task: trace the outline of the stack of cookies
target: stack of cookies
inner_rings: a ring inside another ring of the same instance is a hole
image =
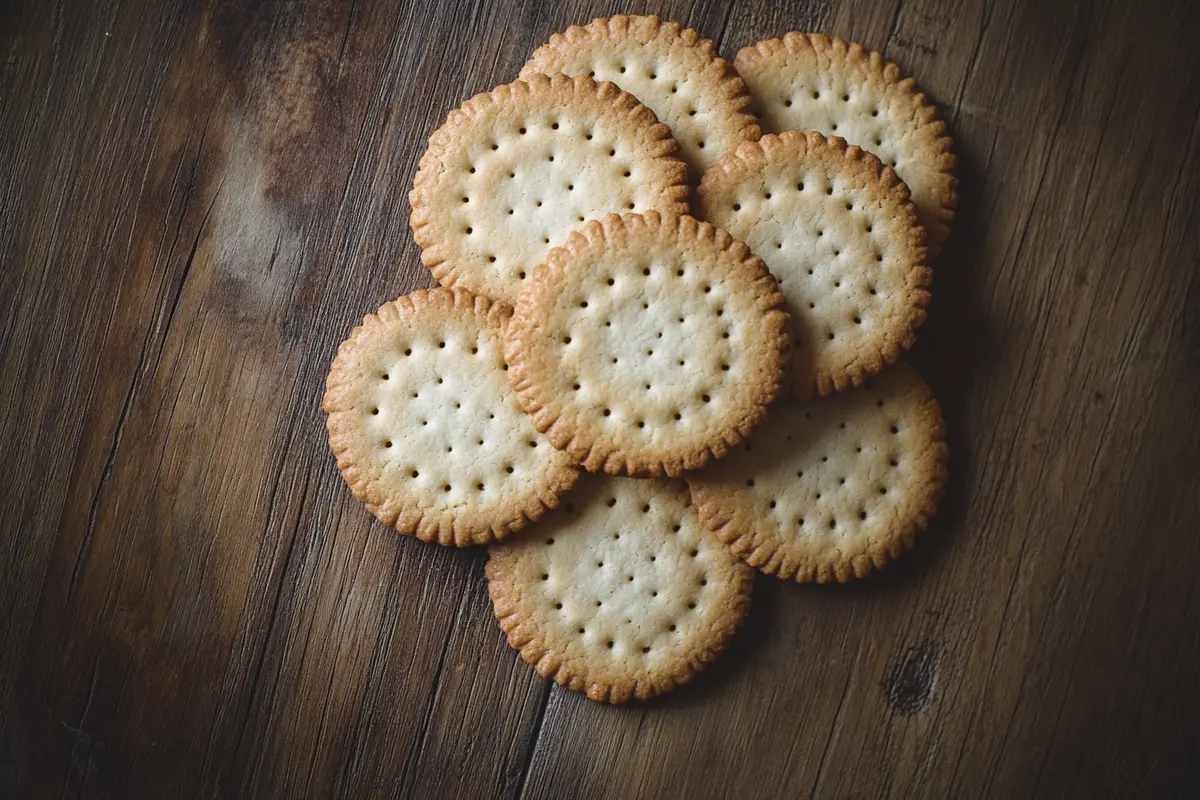
[[[487,544],[489,593],[508,640],[540,674],[600,701],[646,699],[686,682],[725,648],[749,608],[753,568],[796,581],[845,581],[864,576],[906,550],[934,512],[946,477],[947,451],[939,406],[921,377],[899,359],[912,344],[929,300],[930,258],[945,242],[955,210],[954,158],[944,125],[914,83],[876,53],[824,36],[793,33],[743,49],[731,66],[697,32],[650,17],[617,16],[570,29],[536,50],[516,81],[468,100],[432,135],[411,191],[411,225],[426,264],[443,287],[398,298],[368,317],[339,348],[324,395],[331,446],[351,491],[385,526],[451,547]]]

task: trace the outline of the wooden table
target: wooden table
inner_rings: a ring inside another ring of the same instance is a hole
[[[461,99],[514,77],[529,52],[552,32],[622,7],[586,2],[76,2],[7,3],[0,77],[0,542],[0,793],[7,797],[443,797],[1195,797],[1200,789],[1200,421],[1200,17],[1191,3],[907,0],[880,2],[634,2],[630,10],[679,19],[718,41],[723,54],[790,29],[827,31],[881,49],[919,79],[949,121],[961,166],[961,213],[950,248],[936,264],[935,304],[913,358],[942,399],[951,432],[953,479],[939,517],[915,551],[877,577],[845,587],[798,586],[760,577],[752,617],[731,651],[694,685],[654,703],[608,708],[539,679],[506,644],[492,616],[479,554],[427,546],[384,530],[348,494],[327,448],[320,402],[328,362],[357,319],[391,297],[431,284],[409,233],[407,192],[427,135]]]

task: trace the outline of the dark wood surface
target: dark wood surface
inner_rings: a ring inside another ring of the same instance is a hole
[[[1195,3],[911,0],[873,2],[461,3],[399,0],[236,2],[26,0],[0,10],[0,545],[0,794],[6,797],[764,797],[1195,797],[1200,790],[1200,19]],[[552,32],[616,10],[653,11],[697,27],[731,57],[743,45],[796,28],[853,37],[897,60],[941,104],[961,158],[961,214],[949,249],[937,263],[933,312],[913,356],[943,402],[951,433],[953,479],[939,518],[915,551],[877,577],[846,587],[802,587],[760,577],[752,617],[731,651],[694,685],[654,703],[609,708],[542,681],[507,646],[492,617],[479,555],[426,546],[384,530],[349,496],[328,453],[319,403],[328,362],[357,319],[391,297],[431,283],[407,229],[407,191],[426,137],[461,99],[514,77],[527,54]]]

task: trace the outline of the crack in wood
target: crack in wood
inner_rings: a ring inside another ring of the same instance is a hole
[[[907,0],[900,0],[897,4],[888,29],[889,32],[881,49],[881,53],[890,60],[891,56],[890,49],[899,29],[901,15]]]
[[[433,688],[428,701],[420,716],[421,721],[417,746],[413,748],[412,755],[403,775],[415,774],[416,768],[427,748],[430,728],[433,722],[433,712],[436,708],[443,689],[445,661],[456,632],[460,630],[460,625],[463,611],[467,604],[467,598],[470,592],[469,588],[464,584],[460,589],[459,599],[453,622],[448,627],[434,670]],[[405,783],[402,779],[401,784]]]
[[[839,729],[839,724],[847,696],[853,681],[855,670],[861,651],[861,640],[856,647],[855,654],[850,661],[850,667],[847,671],[846,679],[836,707],[822,754],[817,766],[816,773],[809,796],[811,800],[815,799],[825,774],[825,770],[831,748]],[[787,776],[795,744],[789,751],[782,774]]]
[[[526,756],[520,770],[515,790],[509,797],[524,798],[533,763],[545,728],[545,718],[554,684],[548,681],[544,681],[539,706],[535,720],[534,732],[526,752]]]

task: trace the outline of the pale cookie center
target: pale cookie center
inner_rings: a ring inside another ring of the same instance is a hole
[[[876,155],[886,165],[902,171],[906,161],[907,149],[904,145],[906,129],[896,118],[887,99],[874,92],[864,90],[839,76],[821,74],[816,80],[788,87],[774,99],[773,127],[779,130],[802,129],[837,136]]]
[[[551,641],[573,641],[618,663],[632,659],[654,663],[683,646],[687,635],[699,624],[703,608],[720,588],[710,577],[715,556],[703,540],[696,517],[671,493],[656,497],[647,492],[617,492],[592,497],[581,515],[572,508],[567,518],[577,518],[569,530],[556,531],[531,547],[527,573],[535,580],[542,598],[541,614]]]
[[[709,277],[709,273],[670,251],[605,259],[585,267],[590,278],[582,289],[561,296],[558,311],[566,320],[566,332],[556,344],[562,392],[569,392],[573,403],[602,428],[617,427],[649,439],[674,428],[703,430],[729,401],[730,383],[740,375],[738,349],[746,336],[744,298],[738,298]]]
[[[743,444],[742,465],[749,467],[756,463],[775,464],[775,468],[760,473],[751,469],[740,490],[783,535],[826,549],[857,552],[863,542],[885,537],[896,504],[901,502],[907,485],[912,481],[912,454],[922,437],[899,413],[893,414],[883,398],[864,397],[851,407],[787,412],[775,430],[786,434]]]
[[[743,188],[723,214],[732,219],[731,230],[762,256],[776,277],[796,321],[794,345],[853,350],[872,335],[873,330],[888,323],[888,315],[905,291],[904,278],[909,264],[900,262],[888,252],[889,237],[901,234],[880,203],[871,199],[866,191],[818,169],[792,169],[782,178],[765,177]]]
[[[695,162],[706,164],[720,157],[723,145],[718,136],[725,119],[714,119],[714,109],[683,67],[682,62],[676,63],[666,59],[653,59],[646,55],[642,45],[625,52],[589,59],[586,66],[597,80],[611,81],[648,104],[661,120],[668,123],[675,138]]]
[[[467,256],[487,266],[504,282],[525,281],[532,266],[540,261],[551,246],[561,244],[567,234],[585,221],[610,213],[648,210],[658,202],[647,178],[652,159],[604,120],[582,119],[555,108],[524,117],[499,123],[496,129],[477,131],[457,155],[452,191],[460,198],[454,205],[452,229],[458,229]]]
[[[504,378],[498,335],[487,331],[475,335],[446,325],[440,332],[399,332],[386,349],[380,348],[364,361],[364,384],[360,410],[377,459],[383,466],[383,476],[420,498],[425,507],[452,507],[503,500],[504,495],[536,481],[539,451],[549,446],[538,440],[530,423],[519,411]]]

